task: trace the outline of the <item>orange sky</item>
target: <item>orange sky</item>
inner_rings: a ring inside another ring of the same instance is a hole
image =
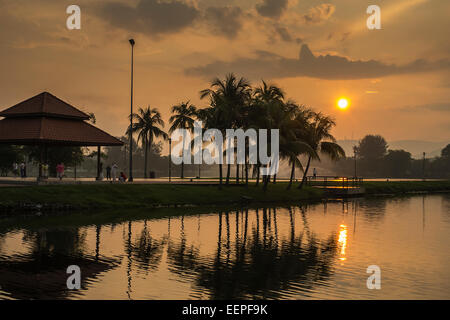
[[[450,141],[450,46],[448,40],[450,2],[443,0],[402,0],[376,1],[381,9],[381,30],[367,30],[366,25],[366,8],[373,2],[362,0],[319,1],[271,0],[226,1],[218,0],[132,0],[99,1],[81,0],[0,0],[0,110],[46,90],[83,110],[96,113],[98,126],[115,135],[122,135],[127,125],[130,95],[130,37],[135,38],[135,107],[157,106],[167,122],[171,105],[188,99],[199,107],[205,107],[206,101],[199,101],[199,91],[207,87],[210,79],[228,72],[247,77],[255,84],[263,78],[282,87],[289,98],[334,116],[338,122],[333,134],[339,139],[358,139],[369,133],[381,134],[388,140],[414,139],[436,141]],[[81,30],[67,30],[66,25],[66,7],[75,3],[81,7]],[[334,104],[341,95],[351,99],[350,109],[339,111]]]

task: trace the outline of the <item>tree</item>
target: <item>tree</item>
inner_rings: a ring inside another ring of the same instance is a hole
[[[403,150],[389,150],[387,154],[384,159],[384,170],[387,175],[391,177],[404,178],[410,174],[412,158],[410,153]]]
[[[360,160],[361,171],[368,173],[370,175],[376,175],[380,173],[383,158],[384,158],[387,153],[388,146],[386,140],[382,136],[378,135],[366,135],[359,143],[356,147],[356,151]]]
[[[21,158],[21,150],[19,147],[10,145],[0,145],[0,173],[2,176],[6,176],[9,170],[12,170],[13,164],[15,162],[19,162]]]
[[[450,144],[447,145],[447,146],[442,149],[441,153],[441,157],[443,158],[450,159]]]
[[[244,78],[237,79],[233,73],[231,73],[226,76],[224,80],[217,78],[212,81],[209,88],[205,89],[200,92],[200,99],[209,98],[212,109],[210,110],[213,114],[214,121],[217,129],[221,130],[224,135],[226,129],[241,128],[243,120],[242,116],[244,107],[246,108],[251,97],[251,87],[249,82]],[[226,184],[229,184],[230,172],[230,163],[227,166],[227,171]],[[219,165],[219,170],[221,170],[223,166]]]
[[[306,127],[304,133],[303,140],[308,143],[311,148],[316,152],[316,155],[308,154],[308,160],[301,183],[298,188],[301,189],[305,183],[311,160],[316,159],[320,161],[319,153],[327,155],[333,160],[337,160],[345,156],[345,151],[336,143],[336,139],[331,135],[330,131],[335,124],[334,120],[320,113],[314,113],[313,119]]]
[[[303,172],[303,167],[299,159],[300,155],[305,154],[314,158],[318,158],[316,151],[306,142],[307,130],[310,121],[314,114],[312,110],[303,106],[299,106],[294,103],[290,102],[286,105],[287,110],[292,114],[293,118],[282,131],[282,138],[280,144],[280,152],[283,158],[287,158],[289,163],[291,166],[291,171],[289,183],[287,187],[288,191],[291,187],[293,182],[296,167],[300,168]],[[284,148],[285,141],[287,141],[287,146]]]
[[[388,146],[386,140],[382,136],[378,135],[366,135],[359,143],[356,150],[359,157],[365,160],[380,160],[386,155]]]
[[[177,129],[185,129],[192,132],[194,128],[194,119],[197,115],[197,110],[195,106],[191,104],[188,100],[187,102],[182,102],[179,104],[172,107],[171,111],[173,115],[170,117],[169,122],[172,124],[169,130],[169,133],[173,133]],[[181,164],[181,179],[185,178],[184,177],[184,159]],[[183,132],[183,151],[185,147],[186,139]]]
[[[164,121],[163,121],[160,113],[157,108],[152,108],[149,106],[145,109],[139,108],[138,113],[133,113],[132,118],[137,121],[133,124],[132,132],[138,132],[138,141],[141,141],[142,148],[144,149],[144,178],[147,178],[148,156],[148,152],[155,138],[159,138],[168,139],[168,135],[159,127],[164,127]],[[127,134],[129,134],[130,126],[127,131]]]

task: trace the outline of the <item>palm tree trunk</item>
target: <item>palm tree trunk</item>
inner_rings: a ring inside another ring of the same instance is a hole
[[[147,140],[146,138],[143,144],[144,150],[145,148],[144,153],[144,178],[147,179],[147,167],[148,151],[148,145]]]
[[[273,184],[276,184],[276,180],[277,176],[278,175],[274,174],[273,179]]]
[[[263,176],[264,185],[263,186],[263,190],[265,191],[267,190],[267,186],[270,180],[270,175],[267,175]],[[269,165],[268,163],[266,166],[267,170],[269,166]],[[268,173],[267,171],[266,173]]]
[[[305,169],[301,183],[298,188],[298,189],[302,189],[303,186],[306,179],[309,167],[310,166],[311,156],[309,156],[306,168]]]
[[[152,137],[150,137],[148,147],[148,151],[147,162],[145,163],[149,162],[149,159],[151,155],[151,151],[152,141],[153,140]],[[150,174],[150,167],[148,164],[148,171]]]
[[[248,178],[248,159],[246,155],[245,164],[245,183],[248,188],[248,181],[249,183]]]
[[[260,166],[259,164],[255,165],[257,166],[257,174],[256,185],[255,184],[256,188],[259,184],[260,176]]]
[[[227,164],[227,170],[226,183],[224,184],[228,185],[229,183],[230,173],[231,165],[229,164]]]
[[[182,155],[183,159],[181,165],[181,176],[180,176],[182,180],[184,177],[184,158],[185,142],[186,140],[185,135],[185,131],[183,131],[183,146]]]
[[[292,161],[292,166],[290,178],[289,185],[288,183],[287,190],[289,190],[291,188],[294,177],[295,171],[295,158],[293,162]]]
[[[236,164],[236,184],[239,184],[239,170],[240,164]]]

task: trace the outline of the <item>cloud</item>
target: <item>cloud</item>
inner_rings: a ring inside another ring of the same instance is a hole
[[[176,33],[192,25],[199,15],[199,11],[191,5],[179,0],[164,1],[152,0],[139,0],[136,6],[131,6],[127,4],[116,2],[107,3],[101,6],[98,13],[102,17],[112,25],[133,32],[140,32],[150,36],[157,36],[164,34]]]
[[[330,55],[315,56],[306,44],[303,44],[298,59],[287,58],[271,53],[263,51],[258,51],[254,57],[238,58],[230,62],[221,61],[219,60],[206,65],[185,69],[186,74],[208,78],[230,72],[238,72],[251,79],[268,78],[302,77],[308,77],[332,80],[349,80],[354,79],[377,78],[390,75],[430,71],[446,69],[450,68],[450,60],[440,60],[435,62],[431,62],[424,60],[417,60],[409,64],[401,66],[385,64],[379,61],[373,60],[366,61],[358,60],[350,60],[345,57]]]
[[[256,7],[257,12],[262,16],[277,19],[281,16],[287,7],[288,5],[288,0],[263,0],[262,4],[257,4]]]
[[[208,7],[205,12],[205,17],[208,24],[212,27],[212,31],[226,37],[230,39],[235,38],[239,32],[242,28],[242,22],[243,12],[240,7]]]
[[[333,14],[335,10],[335,6],[331,4],[321,4],[317,6],[309,9],[308,13],[303,15],[303,20],[305,24],[318,24],[329,19]]]
[[[294,40],[291,35],[288,29],[284,27],[280,26],[276,26],[275,29],[276,34],[281,38],[281,40],[288,42],[290,42]]]
[[[450,102],[446,102],[448,103],[436,103],[426,104],[411,106],[405,106],[400,109],[403,111],[427,111],[446,112],[450,112]]]

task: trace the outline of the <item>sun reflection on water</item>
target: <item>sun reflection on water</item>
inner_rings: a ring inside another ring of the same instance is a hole
[[[347,226],[343,224],[340,225],[339,237],[338,242],[339,242],[340,252],[340,256],[339,260],[344,261],[346,260],[345,254],[346,256],[347,240]]]

